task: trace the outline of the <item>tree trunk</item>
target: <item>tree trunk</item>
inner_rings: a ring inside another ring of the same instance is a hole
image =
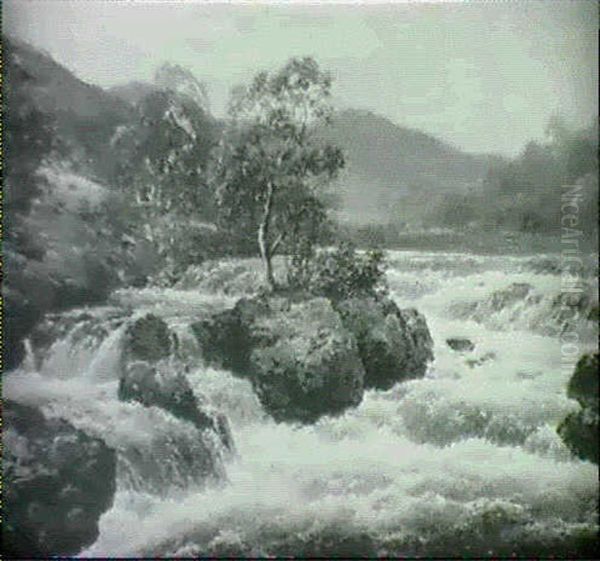
[[[267,196],[265,202],[262,220],[259,226],[258,235],[258,243],[261,256],[265,270],[265,278],[268,288],[273,292],[276,287],[273,271],[272,262],[272,254],[268,239],[269,235],[269,229],[271,218],[272,206],[274,190],[272,183],[269,182],[267,189]]]

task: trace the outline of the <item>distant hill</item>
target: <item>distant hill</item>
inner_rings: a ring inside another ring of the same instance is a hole
[[[195,136],[208,145],[222,124],[210,116],[205,87],[188,71],[175,65],[166,64],[159,68],[152,82],[132,82],[105,90],[82,81],[48,55],[14,38],[5,38],[7,90],[18,83],[19,95],[52,119],[56,137],[85,175],[111,185],[125,152],[117,144],[126,130],[140,132],[140,119],[146,123],[163,117],[149,117],[149,109],[171,118],[182,111],[167,111],[168,107],[196,107],[206,115],[203,125],[200,112],[196,120],[202,130]],[[346,154],[347,166],[333,189],[338,199],[339,217],[346,222],[364,224],[391,221],[402,222],[419,214],[423,206],[445,194],[466,194],[479,188],[494,158],[486,155],[468,154],[428,134],[396,125],[386,118],[364,110],[347,109],[336,113],[331,126],[318,131],[322,138],[341,147]]]
[[[181,99],[187,99],[208,114],[210,113],[210,106],[206,86],[201,82],[188,70],[180,66],[169,63],[163,63],[156,71],[152,82],[134,81],[109,88],[108,92],[126,102],[132,105],[137,105],[145,97],[159,91],[168,92]]]
[[[63,150],[69,152],[72,159],[89,168],[88,172],[98,176],[103,179],[109,175],[111,166],[110,140],[118,126],[131,120],[133,113],[131,106],[122,100],[99,87],[85,83],[64,67],[57,63],[48,55],[17,39],[4,37],[4,43],[6,62],[6,89],[18,89],[18,95],[42,113],[52,118],[55,135],[60,140]]]
[[[132,81],[120,85],[111,87],[107,89],[110,94],[120,99],[126,103],[133,106],[140,102],[145,96],[156,91],[158,87],[151,83],[139,81]]]
[[[378,222],[382,220],[393,219],[395,210],[404,198],[414,199],[425,196],[449,193],[464,193],[478,188],[486,174],[493,157],[465,153],[434,137],[417,130],[402,127],[381,116],[368,111],[349,109],[336,113],[331,126],[320,131],[320,137],[341,147],[346,155],[346,168],[337,185],[341,198],[340,217],[347,221],[361,223]]]

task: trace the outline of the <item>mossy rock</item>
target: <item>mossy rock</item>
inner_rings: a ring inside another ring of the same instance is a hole
[[[575,371],[568,384],[567,393],[569,398],[577,400],[581,406],[580,410],[567,416],[558,427],[557,432],[574,455],[582,459],[591,461],[597,464],[599,459],[598,446],[599,414],[599,390],[598,353],[594,355],[585,355],[581,357],[576,366]]]
[[[156,362],[169,356],[172,348],[173,340],[170,330],[164,321],[160,318],[152,314],[147,314],[128,327],[126,338],[126,349],[131,359],[141,360],[151,362]]]
[[[557,431],[572,453],[581,459],[591,461],[597,464],[599,460],[598,443],[599,426],[598,419],[598,413],[593,411],[589,408],[584,408],[579,411],[569,414],[558,427]]]
[[[424,377],[427,367],[427,363],[433,359],[433,342],[424,317],[414,309],[400,310],[390,298],[378,299],[368,297],[347,299],[335,305],[344,325],[355,336],[358,346],[359,354],[365,369],[365,387],[387,390],[397,382]]]
[[[345,328],[328,300],[323,298],[314,298],[299,302],[293,302],[283,298],[273,298],[267,311],[259,306],[251,324],[250,331],[254,334],[253,347],[250,358],[250,368],[255,389],[265,409],[278,421],[298,421],[306,423],[314,422],[323,415],[340,413],[349,407],[356,407],[362,401],[364,373],[354,338]]]
[[[570,380],[568,385],[567,392],[568,397],[572,399],[576,399],[582,407],[589,407],[598,412],[599,385],[598,354],[593,355],[585,355],[580,358],[575,368],[575,371]]]
[[[328,299],[312,297],[301,299],[273,295],[248,299],[241,299],[234,308],[198,322],[191,326],[202,348],[205,359],[250,380],[265,410],[277,421],[296,421],[310,423],[327,414],[337,414],[350,407],[358,405],[362,399],[364,371],[353,335],[347,331]]]

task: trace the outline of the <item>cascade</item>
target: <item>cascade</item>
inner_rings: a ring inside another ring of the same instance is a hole
[[[130,290],[115,295],[112,307],[76,311],[55,317],[45,337],[31,337],[22,367],[4,377],[4,396],[40,407],[48,415],[62,417],[89,434],[102,438],[118,452],[118,485],[113,507],[100,518],[100,538],[81,556],[227,556],[317,554],[348,551],[391,555],[445,555],[451,546],[461,551],[508,553],[518,546],[538,554],[568,538],[596,532],[597,466],[571,456],[556,433],[556,425],[578,405],[567,398],[565,389],[571,372],[560,368],[560,347],[556,333],[541,329],[537,320],[552,319],[552,303],[561,290],[556,258],[493,257],[427,252],[393,252],[388,276],[392,295],[400,306],[414,306],[426,316],[434,341],[435,359],[424,378],[401,383],[386,391],[368,390],[359,406],[336,417],[324,417],[312,425],[276,424],[264,411],[249,382],[224,370],[205,365],[189,325],[205,314],[232,305],[236,296],[219,294],[218,287]],[[227,450],[222,440],[163,409],[118,400],[123,341],[129,325],[149,312],[162,317],[176,337],[178,355],[164,365],[185,375],[203,410],[228,418],[236,451]],[[473,301],[483,307],[499,301],[498,293],[522,282],[531,285],[531,291],[499,307],[493,321],[480,321],[475,312],[456,313]],[[446,339],[466,338],[473,344],[460,351],[448,347]],[[582,336],[580,352],[595,351],[598,343]],[[581,332],[598,327],[581,323]],[[530,292],[541,297],[527,300]]]

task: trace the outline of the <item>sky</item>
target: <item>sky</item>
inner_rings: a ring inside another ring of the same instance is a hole
[[[594,0],[499,0],[495,2],[354,2],[234,2],[224,3],[116,0],[3,0],[3,30],[45,50],[84,81],[107,87],[133,80],[150,80],[157,66],[166,60],[187,67],[208,86],[213,114],[223,116],[230,87],[248,81],[258,70],[276,68],[292,56],[313,55],[333,76],[335,105],[372,110],[400,125],[425,130],[469,152],[518,153],[530,139],[542,139],[550,115],[560,114],[577,127],[588,124],[598,115],[598,6]]]

